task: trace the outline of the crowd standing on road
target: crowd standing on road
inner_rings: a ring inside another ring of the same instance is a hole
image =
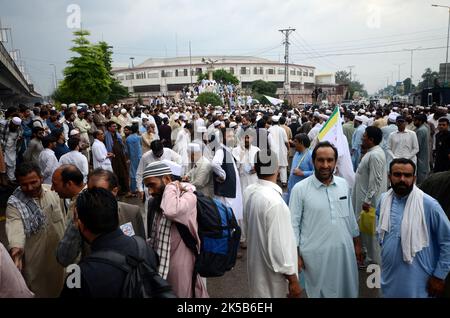
[[[127,274],[116,263],[123,257],[144,262],[166,291],[165,296],[190,297],[208,297],[207,280],[196,272],[196,261],[205,241],[200,240],[198,218],[198,192],[231,209],[242,231],[238,259],[245,251],[248,256],[248,284],[251,297],[299,297],[303,293],[309,297],[359,297],[358,270],[372,264],[380,266],[381,297],[440,297],[449,294],[450,285],[447,278],[450,268],[450,213],[448,200],[450,160],[449,108],[435,105],[428,107],[394,104],[387,105],[315,106],[304,108],[255,104],[251,97],[242,95],[237,86],[203,81],[192,91],[181,91],[172,98],[164,97],[151,98],[149,105],[129,104],[106,105],[64,104],[56,106],[37,103],[31,108],[24,105],[8,108],[0,121],[0,168],[2,188],[10,190],[6,211],[6,242],[0,246],[0,297],[133,297],[123,292]],[[341,157],[335,144],[319,141],[320,134],[336,107],[340,110],[343,139],[350,155],[349,164],[355,174],[354,182],[349,182],[338,168]],[[202,106],[195,101],[195,96],[204,91],[219,94],[225,106]],[[81,287],[70,289],[64,268],[76,263],[81,267]],[[121,200],[134,197],[145,202],[143,210]],[[193,248],[187,246],[182,228],[191,233]],[[106,249],[114,251],[110,259],[103,253]]]

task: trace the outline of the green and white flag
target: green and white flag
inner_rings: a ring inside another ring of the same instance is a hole
[[[342,119],[340,115],[339,107],[337,105],[333,112],[327,121],[323,126],[318,135],[318,139],[320,142],[324,141],[328,141],[336,147],[338,151],[338,157],[335,174],[346,179],[347,182],[350,188],[353,188],[355,180],[355,173],[354,173],[348,142],[343,132],[342,123]]]

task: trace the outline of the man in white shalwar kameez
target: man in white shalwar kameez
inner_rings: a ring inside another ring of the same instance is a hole
[[[50,135],[48,135],[43,138],[42,142],[44,149],[39,156],[39,166],[41,170],[44,179],[43,184],[52,185],[52,177],[54,172],[59,166],[58,160],[55,155],[54,150],[56,147],[56,138]]]
[[[215,154],[212,161],[212,166],[214,174],[212,178],[216,178],[220,179],[220,182],[225,182],[228,176],[222,166],[226,160],[224,149],[230,154],[230,162],[226,162],[231,165],[232,163],[235,177],[235,196],[233,197],[228,197],[220,195],[215,194],[215,198],[216,198],[225,204],[229,207],[231,207],[237,220],[239,221],[243,219],[242,195],[241,184],[238,170],[234,159],[232,159],[231,149],[224,144],[220,144],[220,146],[216,149]],[[226,134],[226,140],[230,140],[235,137],[232,130],[231,130],[227,130]],[[218,180],[214,180],[217,185]]]
[[[279,120],[279,116],[272,116],[273,126],[268,129],[269,135],[270,133],[272,143],[271,144],[271,149],[277,154],[280,172],[280,180],[283,186],[287,186],[287,173],[288,159],[287,154],[288,144],[288,140],[286,132],[283,128],[279,126],[278,122]]]
[[[189,171],[189,162],[188,145],[191,141],[191,139],[189,131],[183,127],[182,127],[178,130],[174,148],[173,146],[173,151],[177,152],[181,157],[182,159],[181,163],[182,169],[182,173],[183,175]]]
[[[246,134],[245,139],[243,144],[239,144],[236,148],[233,148],[232,153],[236,161],[240,179],[242,192],[244,193],[247,187],[252,184],[256,183],[258,179],[256,172],[254,168],[254,162],[255,156],[259,149],[258,147],[252,145],[252,137]],[[246,233],[242,228],[241,237],[241,245],[245,248],[246,237]]]
[[[351,201],[351,194],[346,180],[333,175],[336,166],[337,150],[328,142],[321,142],[315,148],[312,155],[315,171],[313,175],[297,183],[292,190],[289,205],[292,216],[292,223],[297,242],[299,257],[299,266],[304,271],[305,279],[305,288],[309,298],[357,298],[359,286],[357,261],[362,262],[361,244],[359,237],[359,231]]]
[[[93,134],[94,140],[92,147],[93,168],[95,169],[99,168],[113,172],[111,160],[110,158],[114,156],[114,154],[108,152],[104,143],[105,136],[103,130],[98,130]]]
[[[250,297],[263,298],[273,298],[300,297],[301,289],[297,275],[298,269],[296,243],[291,221],[290,212],[281,195],[283,190],[276,184],[278,171],[275,153],[270,161],[258,158],[255,167],[259,177],[256,183],[250,184],[244,192],[244,212],[243,229],[248,233],[247,244],[249,287]]]

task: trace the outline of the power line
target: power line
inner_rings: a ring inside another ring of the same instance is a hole
[[[313,58],[318,58],[334,56],[339,56],[358,55],[364,55],[381,54],[392,53],[405,52],[403,48],[402,50],[381,51],[365,52],[357,52],[341,53],[331,54],[327,54],[320,56],[315,57]],[[442,47],[433,47],[417,49],[417,51],[424,51],[442,49],[447,47],[444,46],[440,46]]]
[[[432,31],[443,30],[447,31],[447,28],[433,28],[435,29],[430,29],[421,31],[402,33],[396,34],[383,36],[371,37],[367,37],[363,39],[344,40],[342,41],[327,42],[311,43],[316,46],[320,46],[338,43],[360,42],[362,42],[373,39],[380,39],[394,37],[405,35],[409,36],[411,35],[423,33],[427,33]]]
[[[305,39],[301,37],[301,36],[297,31],[295,34],[294,32],[294,37],[297,37],[300,41],[304,43],[306,47],[310,48],[309,49],[314,55],[318,56],[321,54],[318,52],[307,43]],[[339,69],[339,66],[337,65],[333,62],[327,59],[326,59],[319,57],[320,58],[327,64],[332,66],[332,68],[336,68]]]
[[[429,38],[427,38],[429,37],[421,39],[421,38],[409,41],[402,41],[388,42],[377,44],[376,44],[369,46],[351,46],[339,48],[331,48],[317,51],[317,52],[322,54],[330,51],[339,52],[353,50],[369,49],[373,48],[377,48],[394,46],[398,46],[402,45],[415,43],[420,42],[420,43],[445,39],[447,37],[443,37]]]

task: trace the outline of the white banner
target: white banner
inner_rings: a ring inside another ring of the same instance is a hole
[[[264,95],[265,99],[266,97],[272,105],[278,105],[283,103],[284,101],[280,99],[275,98],[268,96]]]

